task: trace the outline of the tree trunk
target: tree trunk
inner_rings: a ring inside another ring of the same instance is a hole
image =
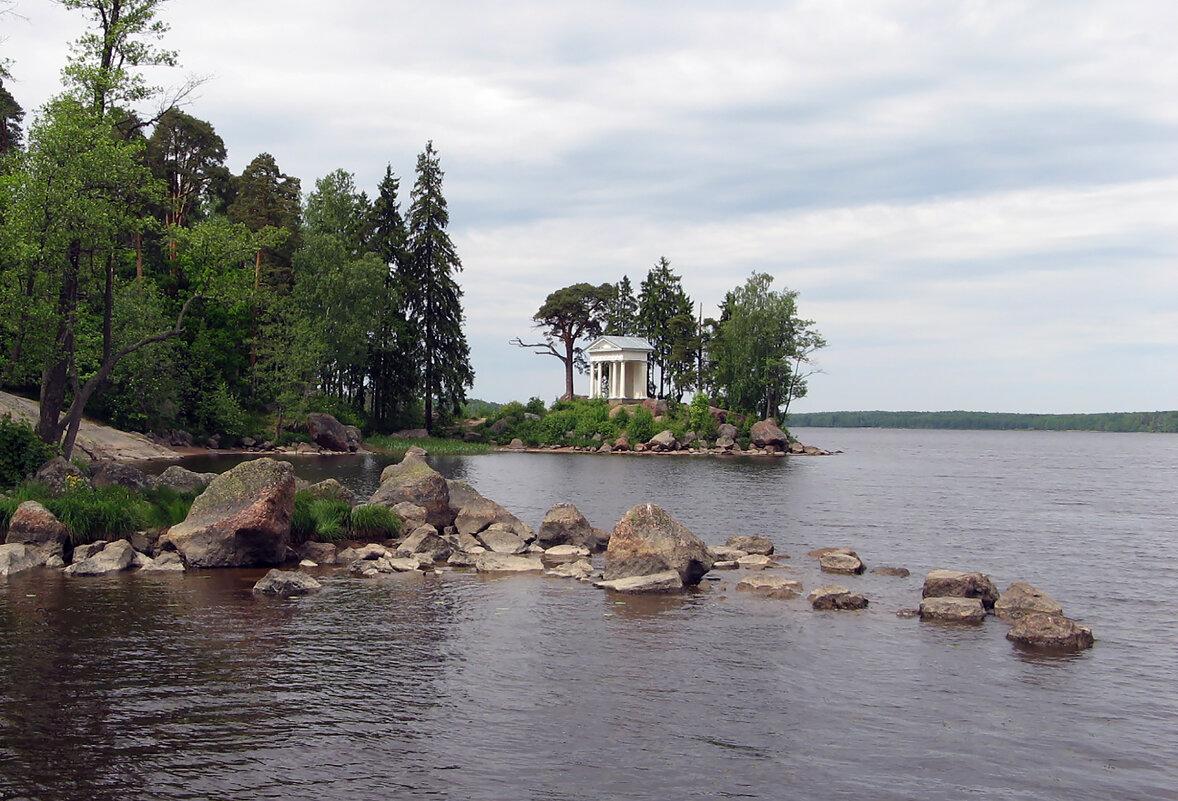
[[[43,368],[40,395],[40,410],[36,434],[47,444],[56,445],[60,442],[62,431],[60,416],[66,393],[68,377],[74,354],[74,317],[77,306],[81,251],[81,243],[75,239],[69,244],[67,262],[58,304],[58,327],[55,339],[55,357]]]

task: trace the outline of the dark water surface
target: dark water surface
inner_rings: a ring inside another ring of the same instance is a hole
[[[438,460],[436,464],[536,525],[552,502],[571,500],[604,529],[637,502],[658,502],[709,543],[740,532],[770,535],[808,589],[827,582],[804,552],[820,546],[851,544],[870,565],[908,566],[909,580],[869,575],[838,579],[873,600],[863,613],[814,613],[805,602],[754,598],[733,591],[736,573],[679,598],[610,596],[580,583],[540,576],[487,577],[461,572],[361,580],[323,569],[324,593],[287,602],[255,599],[249,589],[262,571],[203,571],[174,576],[68,579],[46,570],[0,582],[0,799],[586,799],[1178,799],[1178,631],[1172,606],[1178,593],[1178,437],[1171,435],[813,429],[801,433],[806,442],[846,451],[838,456],[768,460],[505,454]],[[1024,579],[1047,591],[1096,632],[1096,648],[1067,658],[1022,652],[1006,641],[1003,622],[958,628],[896,617],[896,610],[917,605],[923,572],[939,567],[985,571],[1001,586]],[[332,474],[361,492],[373,489],[381,460],[354,458],[296,460],[297,473],[312,480]]]

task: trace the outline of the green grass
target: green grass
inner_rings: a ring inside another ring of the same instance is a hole
[[[316,498],[304,490],[296,493],[292,518],[291,537],[293,543],[298,544],[311,540],[326,542],[338,542],[349,538],[370,539],[395,537],[401,530],[401,520],[393,510],[383,507],[362,505],[353,509],[347,502],[333,499]]]
[[[380,435],[366,438],[365,445],[374,450],[391,453],[402,453],[415,446],[437,455],[472,455],[488,453],[495,450],[495,446],[484,443],[475,443],[458,440],[432,437],[420,439],[402,438]]]
[[[137,530],[168,527],[182,521],[186,516],[194,496],[177,493],[167,487],[140,493],[118,486],[97,489],[79,488],[54,499],[45,485],[30,481],[0,499],[0,531],[6,531],[13,513],[22,502],[32,500],[39,502],[69,529],[74,546],[94,541],[123,538]]]

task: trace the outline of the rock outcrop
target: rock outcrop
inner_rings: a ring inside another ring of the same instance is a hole
[[[110,460],[93,461],[90,466],[90,484],[95,488],[99,488],[111,486],[120,486],[137,491],[141,491],[155,487],[156,479],[131,465]]]
[[[171,465],[156,480],[156,486],[168,488],[176,492],[185,494],[202,492],[217,477],[217,473],[198,473],[177,465]]]
[[[171,528],[161,540],[161,549],[169,544],[180,552],[189,567],[241,567],[277,565],[284,561],[288,548],[295,487],[294,471],[290,463],[261,458],[243,463],[217,477],[194,502],[185,521]]]
[[[630,509],[615,526],[606,549],[604,579],[608,581],[625,578],[658,574],[668,570],[676,570],[684,586],[696,585],[712,567],[713,557],[705,544],[662,508],[652,504],[643,504]]]

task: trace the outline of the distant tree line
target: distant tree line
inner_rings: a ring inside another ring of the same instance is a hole
[[[1026,430],[1075,430],[1090,431],[1178,433],[1178,411],[1080,414],[1026,414],[953,411],[925,412],[841,411],[795,414],[790,417],[790,425],[806,427],[830,427],[853,428],[859,427],[929,429]]]
[[[791,401],[806,396],[809,377],[816,371],[812,355],[827,344],[811,320],[802,319],[797,312],[797,291],[772,289],[773,276],[755,271],[744,284],[725,294],[717,317],[705,317],[682,287],[682,282],[664,256],[648,272],[636,296],[628,276],[613,284],[580,283],[552,291],[533,317],[534,326],[541,331],[541,342],[526,342],[517,337],[512,344],[560,359],[565,372],[565,399],[574,397],[574,373],[588,371],[584,348],[601,335],[646,337],[651,346],[648,394],[680,402],[686,393],[705,396],[718,405],[736,412],[762,417],[787,416]]]
[[[24,126],[24,111],[4,83],[13,65],[0,62],[0,387],[40,398],[39,437],[70,452],[83,410],[132,430],[182,429],[233,436],[263,433],[278,437],[289,422],[313,407],[378,430],[432,423],[458,413],[473,382],[457,275],[462,264],[450,238],[440,159],[431,142],[418,157],[407,209],[402,215],[399,179],[389,165],[372,199],[356,187],[352,174],[339,169],[318,180],[309,195],[264,152],[234,176],[226,167],[226,146],[211,124],[178,109],[183,89],[169,98],[143,80],[144,68],[175,65],[176,55],[157,46],[167,28],[155,15],[164,0],[59,0],[91,21],[63,72],[63,88]]]

